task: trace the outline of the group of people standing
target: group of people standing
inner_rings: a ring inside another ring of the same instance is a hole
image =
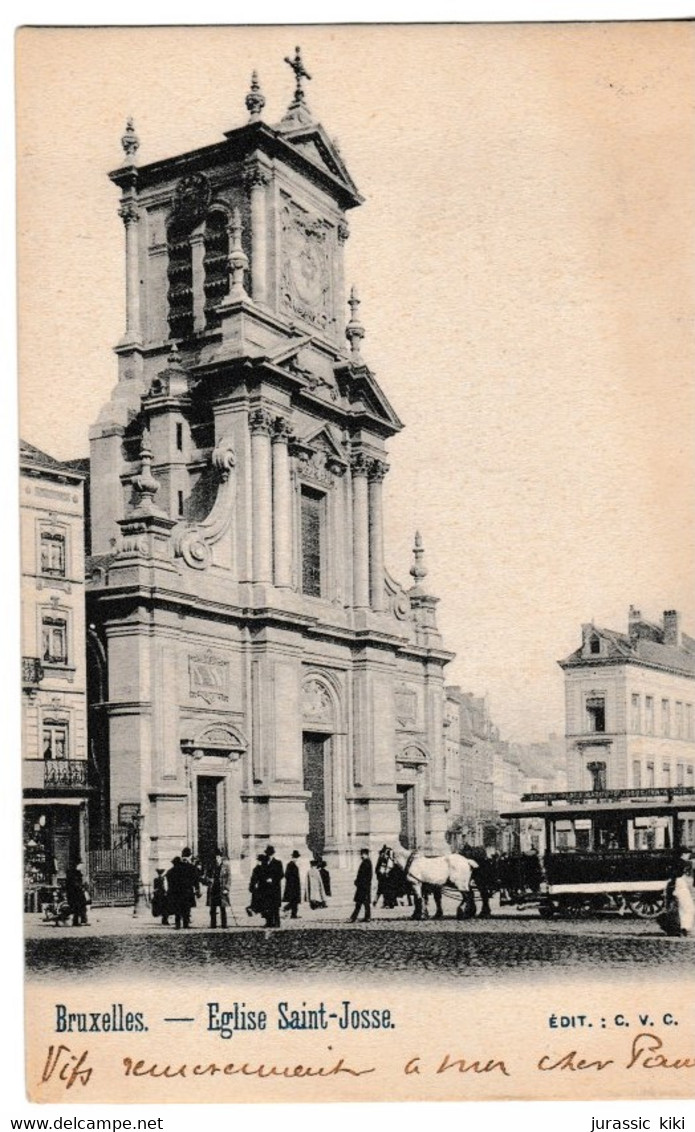
[[[325,862],[321,857],[303,858],[297,849],[293,851],[285,868],[276,856],[274,847],[270,845],[258,857],[249,882],[250,902],[246,909],[248,915],[260,914],[268,928],[280,927],[280,914],[283,907],[291,919],[298,919],[300,906],[304,901],[313,909],[327,908],[327,898],[331,896],[331,877]],[[282,885],[284,878],[284,892]]]
[[[222,850],[217,850],[213,864],[207,873],[203,872],[198,863],[194,861],[191,849],[186,846],[180,856],[174,857],[169,870],[157,869],[153,884],[152,903],[152,914],[166,925],[173,916],[175,929],[191,928],[191,914],[202,894],[202,885],[207,887],[206,902],[210,916],[210,927],[216,928],[218,913],[221,928],[227,928],[227,909],[230,905],[231,889],[231,871],[229,862]]]
[[[269,929],[279,927],[282,907],[291,919],[298,919],[300,906],[304,901],[313,909],[326,908],[331,892],[331,877],[325,862],[321,857],[305,858],[295,849],[285,869],[276,855],[273,845],[268,845],[263,854],[258,856],[249,883],[250,901],[246,909],[248,916],[260,915]],[[206,902],[209,912],[211,928],[221,928],[228,927],[227,911],[231,903],[231,870],[226,854],[218,849],[213,865],[205,872],[194,859],[188,847],[173,859],[170,869],[157,868],[152,888],[152,915],[168,926],[172,917],[175,929],[191,928],[191,913],[201,898],[203,885],[207,888]]]

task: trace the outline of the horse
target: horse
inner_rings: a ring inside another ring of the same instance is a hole
[[[457,918],[462,919],[474,914],[474,900],[471,890],[471,882],[474,870],[478,867],[476,862],[456,853],[438,857],[427,857],[415,852],[409,852],[399,845],[383,847],[382,854],[388,855],[403,872],[413,891],[415,906],[413,918],[419,920],[423,918],[423,888],[427,887],[436,891],[445,888],[456,890],[461,896],[461,901],[457,909]],[[437,901],[437,917],[441,916],[441,905]]]

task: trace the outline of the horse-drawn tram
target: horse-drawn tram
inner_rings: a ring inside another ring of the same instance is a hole
[[[631,912],[640,917],[656,917],[664,907],[666,885],[684,871],[684,860],[695,844],[695,789],[689,786],[658,789],[589,791],[522,795],[525,806],[500,816],[526,822],[543,829],[542,850],[543,877],[538,892],[526,895],[525,903],[537,903],[540,916],[566,915],[574,916],[601,911]]]

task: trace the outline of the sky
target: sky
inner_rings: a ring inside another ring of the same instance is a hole
[[[406,427],[390,444],[385,490],[386,556],[388,569],[407,585],[414,531],[420,529],[445,646],[457,653],[446,680],[488,697],[493,718],[507,739],[534,740],[564,729],[563,678],[556,662],[578,646],[583,621],[624,630],[630,602],[655,619],[668,607],[682,610],[686,630],[695,634],[695,405],[693,301],[693,24],[630,24],[28,30],[18,42],[21,434],[60,458],[87,454],[87,431],[116,380],[115,344],[124,330],[123,232],[116,190],[105,174],[121,162],[120,138],[127,115],[135,117],[142,163],[209,144],[246,120],[244,100],[252,67],[259,69],[269,123],[279,120],[292,94],[292,75],[282,59],[300,42],[309,73],[307,102],[340,148],[366,203],[350,215],[351,237],[346,246],[347,279],[358,286],[366,335],[362,352]]]

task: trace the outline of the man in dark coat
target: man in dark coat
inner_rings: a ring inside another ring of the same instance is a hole
[[[246,909],[247,915],[251,917],[254,913],[259,914],[263,914],[263,893],[262,888],[265,857],[259,854],[256,859],[257,862],[252,871],[249,884],[249,891],[251,895],[250,902]]]
[[[210,911],[210,928],[217,928],[217,911],[219,908],[220,918],[220,927],[227,928],[227,909],[230,905],[231,879],[231,871],[229,862],[222,850],[218,849],[215,855],[215,861],[208,879],[207,904]]]
[[[172,862],[172,866],[166,874],[170,911],[174,916],[174,925],[176,929],[190,928],[190,920],[191,910],[196,904],[196,893],[199,892],[197,871],[190,861],[190,850],[184,850],[181,857],[175,857]]]
[[[156,875],[153,880],[151,909],[153,917],[160,918],[163,925],[168,925],[169,907],[165,876],[165,870],[161,868],[156,868]]]
[[[263,909],[263,913],[267,927],[280,927],[280,911],[282,900],[282,881],[284,874],[282,863],[275,856],[275,851],[273,845],[268,845],[265,851],[261,877]]]
[[[297,862],[300,857],[299,851],[295,850],[291,854],[291,859],[285,869],[285,878],[284,901],[286,909],[290,912],[290,918],[297,918],[298,914],[298,908],[302,898],[301,887],[301,880]]]
[[[87,924],[87,898],[82,867],[82,862],[78,860],[66,873],[65,897],[72,915],[72,926],[81,926]]]
[[[361,860],[355,880],[354,910],[349,922],[353,922],[357,920],[360,908],[364,908],[364,921],[371,921],[371,900],[373,868],[368,849],[364,848],[361,851]]]

